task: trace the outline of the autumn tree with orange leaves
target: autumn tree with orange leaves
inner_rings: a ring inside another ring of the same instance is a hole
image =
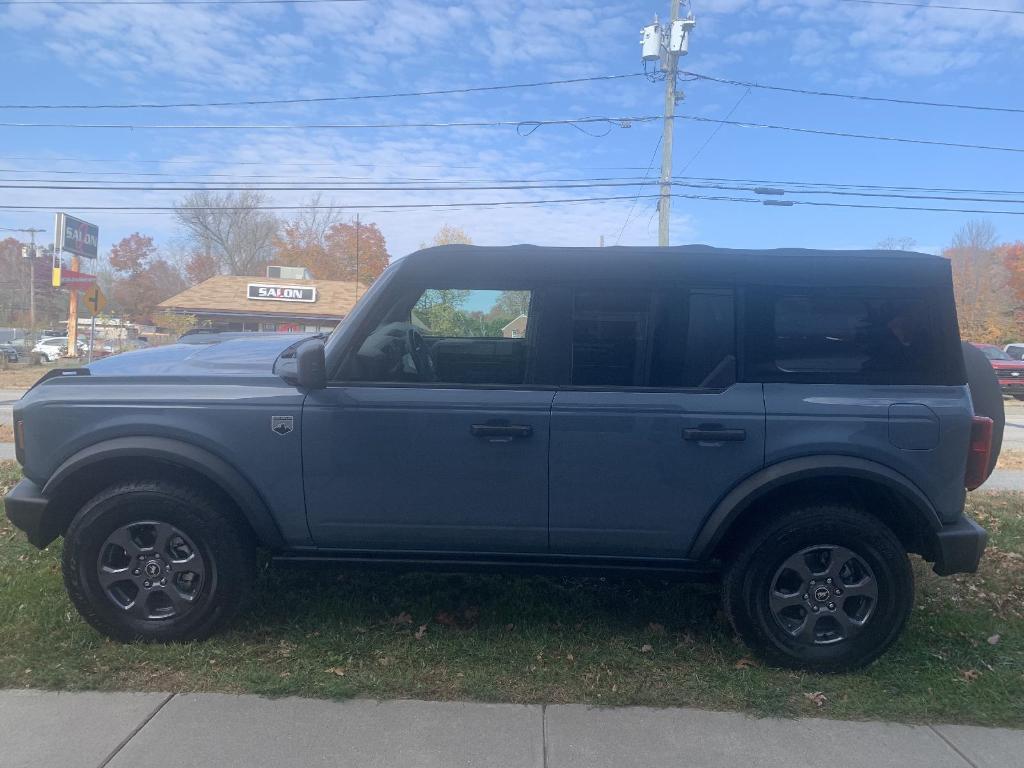
[[[970,221],[954,235],[952,244],[942,254],[950,260],[961,336],[968,341],[1000,344],[1015,340],[1019,333],[1014,311],[1019,302],[1012,287],[1011,269],[1007,265],[1002,246],[998,245],[996,230],[989,221]]]
[[[273,264],[308,268],[314,278],[326,280],[356,281],[369,286],[388,266],[389,258],[384,237],[376,224],[363,222],[358,225],[353,221],[343,221],[334,209],[324,209],[311,204],[309,208],[285,223],[274,241]]]
[[[165,259],[161,258],[152,238],[136,232],[124,238],[110,249],[109,263],[113,271],[111,291],[113,303],[129,319],[136,322],[149,322],[158,304],[162,301],[182,291],[187,285],[177,268]]]
[[[1022,330],[1024,330],[1024,241],[1018,241],[1001,245],[998,249],[1002,262],[1008,276],[1007,283],[1014,302],[1013,319],[1016,327],[1015,340],[1022,338]]]

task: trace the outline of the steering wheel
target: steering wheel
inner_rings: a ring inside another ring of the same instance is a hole
[[[436,381],[436,373],[434,365],[425,341],[421,333],[414,328],[410,328],[407,333],[407,346],[416,368],[419,380],[424,381]]]

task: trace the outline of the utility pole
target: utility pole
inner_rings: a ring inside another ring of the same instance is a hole
[[[684,18],[679,18],[681,0],[671,0],[670,19],[667,25],[660,25],[656,16],[654,24],[642,28],[642,59],[645,63],[649,61],[658,61],[665,78],[665,88],[660,189],[658,208],[659,214],[659,246],[669,246],[672,179],[672,160],[675,106],[684,96],[677,88],[678,60],[681,55],[686,55],[688,51],[689,35],[696,23],[691,13]]]
[[[29,268],[30,330],[34,340],[36,322],[35,301],[35,260],[38,255],[36,249],[35,238],[36,234],[45,232],[47,230],[36,228],[25,228],[10,231],[29,234],[31,244],[27,251],[23,248],[23,256],[28,260]]]
[[[359,275],[360,240],[360,220],[359,213],[357,213],[355,223],[355,286],[356,298],[358,301],[360,292]]]

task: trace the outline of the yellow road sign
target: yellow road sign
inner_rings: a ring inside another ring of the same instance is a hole
[[[98,286],[93,286],[82,294],[84,304],[92,315],[98,315],[104,310],[107,304],[107,300],[105,296]]]

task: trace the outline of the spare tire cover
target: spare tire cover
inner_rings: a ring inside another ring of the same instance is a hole
[[[1005,421],[1003,395],[995,373],[988,359],[982,351],[968,342],[962,342],[963,354],[969,387],[975,414],[990,418],[993,423],[992,446],[989,468],[990,473],[994,467],[1000,453]]]

